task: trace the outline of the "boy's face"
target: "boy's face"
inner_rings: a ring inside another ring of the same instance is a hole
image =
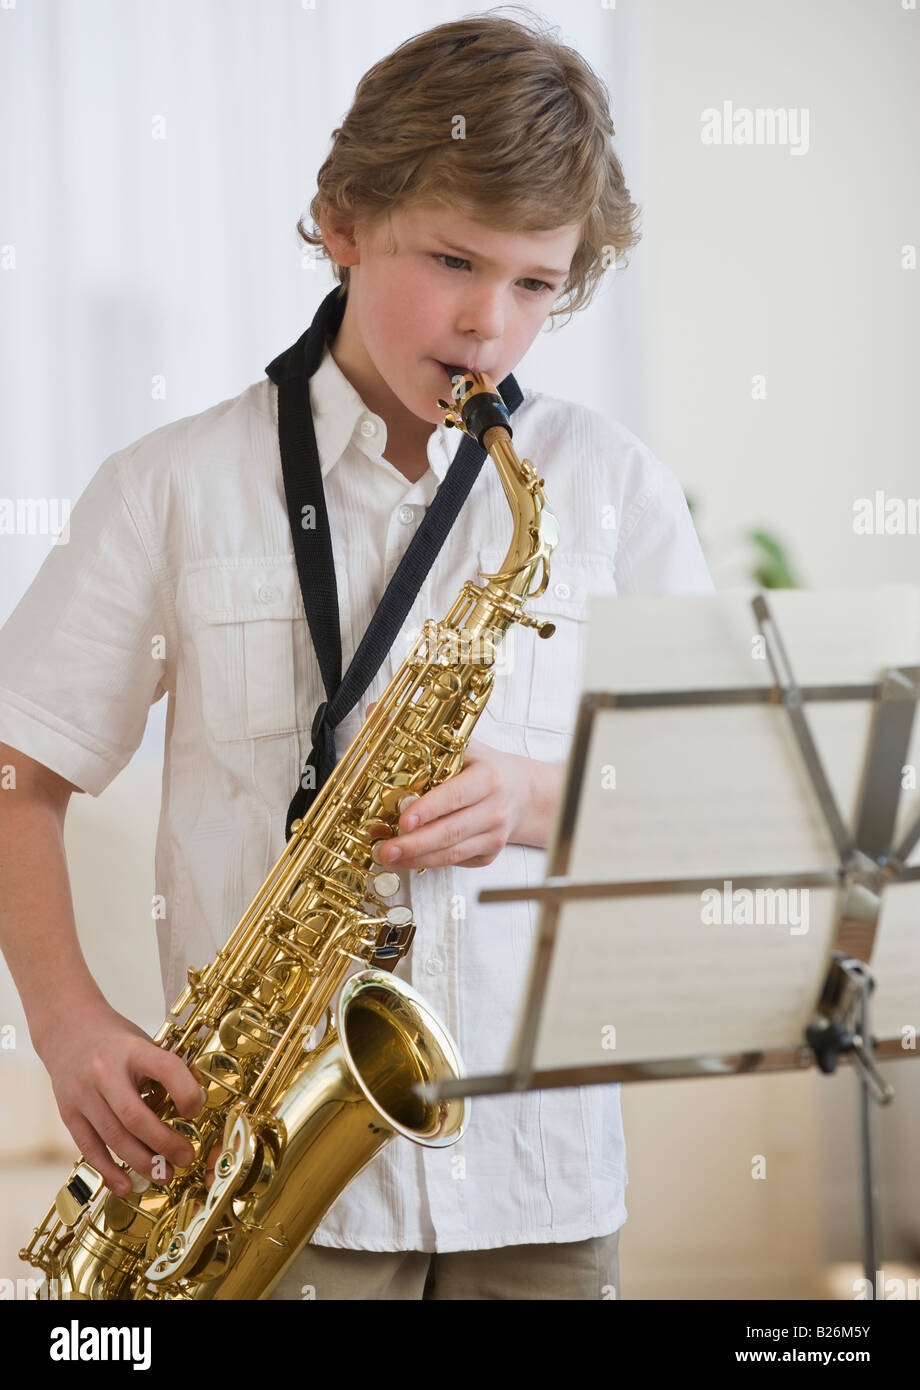
[[[352,319],[346,342],[352,358],[356,350],[367,359],[360,364],[365,392],[378,398],[371,408],[389,405],[389,414],[401,415],[399,404],[418,420],[435,424],[444,417],[436,398],[449,399],[450,381],[444,363],[485,371],[498,384],[525,355],[564,287],[570,264],[581,238],[581,222],[538,233],[500,231],[441,206],[396,209],[387,223],[355,228],[346,316]]]

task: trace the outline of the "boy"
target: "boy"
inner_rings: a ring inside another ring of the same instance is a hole
[[[572,733],[589,593],[709,591],[711,583],[677,480],[626,430],[583,408],[518,388],[511,373],[549,316],[587,303],[613,252],[635,245],[635,210],[612,147],[606,90],[576,53],[519,24],[483,14],[420,34],[366,73],[320,173],[304,241],[329,255],[342,289],[323,300],[310,333],[309,399],[334,563],[343,673],[370,623],[382,594],[456,458],[461,432],[446,430],[435,398],[449,394],[448,363],[482,369],[504,387],[519,456],[532,458],[561,531],[548,590],[528,608],[557,624],[551,642],[517,629],[460,774],[404,810],[398,844],[402,885],[419,929],[400,970],[452,1032],[470,1073],[495,1067],[506,1055],[537,918],[529,903],[491,917],[476,895],[491,884],[540,880]],[[282,848],[288,803],[327,687],[328,654],[313,648],[291,543],[298,517],[287,515],[278,384],[287,356],[237,398],[156,431],[105,462],[74,509],[69,546],[55,548],[0,637],[0,758],[17,766],[19,794],[3,798],[2,943],[63,1117],[81,1152],[116,1190],[127,1182],[105,1147],[146,1176],[155,1154],[186,1163],[190,1152],[137,1098],[143,1076],[160,1079],[185,1114],[198,1113],[199,1090],[187,1068],[110,1007],[87,972],[75,934],[60,830],[71,791],[99,794],[136,750],[151,702],[169,694],[156,886],[168,909],[157,927],[166,1004],[223,943]],[[527,1093],[478,1102],[461,1144],[439,1153],[394,1140],[345,1190],[276,1289],[273,1298],[598,1298],[615,1296],[626,1174],[618,1086]],[[498,568],[511,536],[511,516],[494,465],[485,460],[365,701],[378,699],[428,616],[443,617],[465,579]],[[335,730],[335,752],[344,753],[361,726],[360,704]]]

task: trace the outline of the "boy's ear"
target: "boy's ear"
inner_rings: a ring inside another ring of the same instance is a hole
[[[328,209],[323,212],[320,219],[320,227],[325,245],[335,261],[342,266],[350,266],[360,263],[360,253],[355,234],[355,221],[334,210]]]

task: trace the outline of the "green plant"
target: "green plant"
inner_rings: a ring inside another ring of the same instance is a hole
[[[760,529],[745,531],[745,539],[754,548],[754,559],[751,570],[751,577],[758,586],[766,589],[799,588],[801,584],[785,547],[773,534]],[[685,492],[687,504],[695,525],[696,497]]]
[[[748,538],[761,553],[761,558],[753,570],[753,577],[760,586],[767,589],[794,588],[800,587],[800,582],[796,576],[784,546],[770,533],[760,530],[753,530],[748,533]]]

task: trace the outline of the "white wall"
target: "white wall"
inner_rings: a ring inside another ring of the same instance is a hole
[[[896,0],[772,0],[767,6],[752,0],[654,0],[639,6],[648,19],[644,96],[650,121],[642,175],[649,211],[645,244],[648,414],[642,424],[648,441],[704,503],[697,526],[711,542],[743,523],[760,522],[787,538],[806,586],[859,585],[917,577],[917,535],[854,536],[852,501],[882,488],[887,495],[920,497],[916,463],[920,329],[918,271],[902,268],[902,247],[920,243],[920,190],[916,155],[920,14]],[[809,116],[809,147],[802,156],[780,146],[706,146],[700,140],[700,112],[729,100],[737,108],[805,108]],[[751,400],[754,374],[766,377],[766,399]]]

